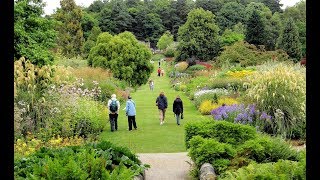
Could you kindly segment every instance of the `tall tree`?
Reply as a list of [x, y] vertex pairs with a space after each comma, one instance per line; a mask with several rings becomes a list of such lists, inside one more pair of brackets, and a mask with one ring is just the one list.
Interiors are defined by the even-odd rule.
[[117, 34], [125, 31], [130, 29], [132, 21], [132, 18], [128, 12], [126, 5], [126, 3], [122, 1], [111, 1], [111, 2], [104, 6], [104, 7], [100, 13], [99, 26], [103, 32], [109, 32], [113, 34]]
[[269, 9], [273, 12], [271, 13], [279, 12], [283, 12], [281, 8], [281, 7], [284, 5], [280, 3], [280, 0], [258, 0], [263, 3], [268, 7], [269, 7]]
[[169, 45], [173, 43], [173, 35], [170, 35], [172, 34], [168, 31], [166, 31], [160, 38], [157, 44], [157, 47], [161, 50], [165, 50]]
[[212, 12], [203, 10], [202, 8], [198, 8], [191, 11], [188, 15], [187, 20], [185, 24], [179, 28], [178, 37], [179, 44], [177, 48], [178, 50], [178, 55], [177, 60], [184, 60], [191, 57], [195, 56], [200, 59], [206, 61], [211, 60], [218, 54], [220, 47], [218, 37], [219, 27], [215, 24], [214, 15]]
[[216, 14], [222, 7], [225, 2], [224, 0], [196, 0], [195, 5], [196, 8], [203, 8], [204, 10], [208, 10], [212, 12], [214, 14]]
[[221, 30], [230, 29], [236, 24], [240, 22], [243, 23], [244, 23], [245, 19], [245, 13], [244, 15], [245, 6], [244, 6], [241, 4], [234, 2], [230, 2], [225, 4], [224, 4], [220, 10], [216, 15], [217, 23], [219, 26]]
[[281, 20], [280, 17], [280, 13], [277, 12], [273, 14], [270, 20], [267, 20], [266, 33], [266, 38], [264, 43], [266, 47], [267, 50], [275, 50], [276, 42], [280, 34], [280, 32], [282, 28]]
[[154, 13], [150, 13], [149, 15], [148, 13], [143, 22], [144, 34], [146, 40], [150, 42], [151, 47], [155, 48], [158, 40], [163, 33], [164, 31], [164, 27], [163, 27], [161, 19], [159, 15]]
[[89, 53], [92, 47], [94, 47], [96, 45], [97, 37], [102, 33], [101, 29], [97, 26], [96, 26], [94, 27], [93, 27], [91, 31], [89, 36], [83, 45], [82, 50], [82, 57], [84, 58], [88, 58]]
[[60, 3], [61, 8], [59, 8], [54, 16], [56, 20], [60, 21], [59, 25], [57, 27], [58, 32], [59, 30], [58, 39], [58, 44], [61, 49], [62, 49], [62, 53], [68, 57], [71, 57], [77, 55], [81, 53], [81, 48], [83, 44], [84, 41], [82, 28], [80, 23], [83, 15], [82, 11], [80, 7], [76, 5], [74, 0], [61, 0]]
[[257, 11], [253, 11], [253, 12], [247, 23], [246, 39], [245, 37], [245, 39], [248, 43], [256, 45], [263, 45], [265, 41], [266, 35], [265, 30], [266, 28], [261, 16]]
[[89, 57], [89, 64], [91, 63], [95, 67], [100, 67], [110, 69], [114, 77], [124, 80], [128, 82], [134, 86], [141, 85], [146, 83], [153, 69], [153, 65], [149, 61], [151, 57], [151, 51], [144, 45], [139, 43], [131, 32], [124, 32], [114, 36], [106, 32], [99, 34], [96, 46], [94, 46], [90, 52]]
[[294, 6], [286, 8], [283, 14], [283, 18], [286, 19], [290, 17], [292, 17], [294, 21], [294, 22], [298, 28], [301, 46], [302, 52], [302, 56], [305, 56], [306, 54], [306, 2], [307, 1], [303, 0], [294, 5]]
[[295, 62], [299, 61], [302, 55], [301, 51], [301, 47], [299, 39], [299, 34], [298, 29], [294, 22], [292, 18], [289, 18], [285, 23], [284, 27], [278, 40], [277, 47], [277, 48], [282, 49], [287, 52], [287, 53]]
[[19, 0], [14, 2], [14, 58], [18, 59], [23, 56], [27, 59], [29, 59], [32, 63], [40, 66], [52, 63], [54, 59], [52, 54], [48, 49], [55, 47], [56, 32], [54, 29], [55, 21], [51, 19], [42, 17], [44, 4], [41, 0]]
[[86, 40], [89, 37], [90, 33], [90, 32], [94, 26], [98, 26], [98, 21], [94, 16], [94, 15], [85, 11], [83, 11], [83, 16], [81, 20], [81, 26], [83, 31], [83, 35]]

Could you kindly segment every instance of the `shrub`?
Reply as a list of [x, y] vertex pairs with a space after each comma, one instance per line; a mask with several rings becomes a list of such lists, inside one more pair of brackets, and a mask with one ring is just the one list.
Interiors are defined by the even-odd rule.
[[300, 132], [304, 132], [306, 119], [306, 69], [298, 65], [290, 63], [278, 63], [266, 63], [257, 70], [260, 71], [249, 78], [249, 82], [245, 84], [248, 88], [246, 92], [246, 98], [252, 102], [256, 103], [258, 108], [273, 116], [274, 120], [270, 127], [267, 123], [265, 126], [266, 132], [276, 134], [281, 134], [287, 137], [293, 137], [297, 138], [301, 137], [305, 137], [305, 134], [293, 134], [294, 129], [298, 129], [301, 128]]
[[204, 121], [191, 122], [186, 124], [185, 129], [185, 137], [186, 147], [189, 148], [190, 146], [189, 142], [192, 137], [198, 135], [204, 138], [214, 138], [220, 142], [223, 143], [228, 143], [233, 145], [237, 145], [241, 144], [247, 140], [255, 138], [257, 134], [255, 128], [251, 127], [247, 125], [241, 125], [223, 121], [202, 120]]
[[190, 147], [189, 152], [188, 154], [198, 167], [199, 167], [204, 163], [208, 162], [212, 164], [214, 168], [216, 173], [219, 174], [224, 171], [225, 171], [228, 166], [230, 163], [229, 159], [233, 158], [235, 156], [236, 152], [231, 145], [225, 143], [221, 143], [214, 139], [205, 139], [199, 136], [194, 136], [190, 141]]
[[60, 179], [132, 179], [134, 175], [140, 174], [150, 166], [145, 164], [144, 165], [137, 159], [136, 155], [132, 154], [127, 148], [119, 147], [115, 146], [109, 142], [104, 141], [100, 143], [93, 143], [82, 146], [74, 146], [55, 149], [51, 148], [42, 148], [26, 158], [17, 159], [14, 163], [15, 165], [14, 176], [18, 179], [32, 178], [39, 179], [51, 179], [55, 178]]
[[197, 64], [189, 67], [188, 66], [188, 70], [192, 71], [196, 71], [205, 70], [206, 68], [206, 67], [202, 65]]
[[108, 116], [108, 111], [106, 106], [95, 101], [82, 99], [78, 99], [78, 107], [74, 115], [75, 121], [76, 123], [74, 129], [76, 135], [82, 135], [87, 136], [90, 134], [98, 134], [105, 128], [106, 124], [106, 120]]
[[276, 162], [281, 159], [286, 160], [298, 161], [298, 155], [297, 151], [291, 148], [289, 144], [282, 139], [280, 138], [271, 137], [267, 135], [261, 135], [257, 137], [257, 138], [244, 142], [244, 144], [240, 145], [238, 149], [238, 155], [251, 159], [259, 163], [274, 162]]
[[175, 69], [179, 72], [181, 72], [185, 71], [188, 67], [188, 63], [186, 62], [180, 62], [175, 65]]
[[201, 88], [206, 87], [208, 83], [209, 77], [206, 77], [201, 76], [197, 77], [190, 79], [188, 83], [187, 84], [187, 90], [188, 92]]
[[260, 65], [268, 61], [273, 60], [281, 61], [285, 61], [289, 60], [289, 56], [283, 51], [279, 50], [275, 51], [265, 51], [260, 49], [255, 46], [243, 41], [239, 41], [230, 46], [225, 46], [224, 49], [216, 61], [216, 65], [220, 67], [224, 66], [226, 67], [235, 66], [239, 64], [242, 66], [246, 67], [247, 66], [251, 66]]
[[241, 90], [243, 90], [243, 82], [244, 84], [245, 80], [240, 80], [237, 78], [233, 78], [229, 77], [227, 78], [216, 78], [210, 79], [209, 83], [208, 81], [208, 86], [210, 89], [219, 88], [224, 88], [230, 90], [236, 91]]
[[261, 164], [253, 163], [247, 166], [248, 167], [243, 167], [234, 172], [230, 171], [228, 171], [223, 174], [219, 176], [219, 179], [224, 180], [248, 179], [275, 179], [273, 180], [280, 179], [298, 179], [305, 180], [306, 178], [306, 167], [305, 163], [287, 160], [279, 160], [278, 162], [266, 163]]
[[175, 51], [174, 49], [169, 47], [164, 53], [165, 57], [174, 57]]

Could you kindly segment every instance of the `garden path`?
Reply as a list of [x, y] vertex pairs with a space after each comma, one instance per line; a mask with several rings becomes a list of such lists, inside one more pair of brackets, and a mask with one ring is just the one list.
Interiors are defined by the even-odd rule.
[[148, 180], [188, 180], [192, 178], [189, 174], [192, 165], [192, 161], [185, 151], [180, 153], [145, 153], [137, 154], [142, 162], [144, 164], [148, 164], [152, 167], [151, 168], [145, 171], [145, 179]]
[[[128, 147], [132, 152], [137, 153], [142, 163], [151, 165], [151, 168], [147, 170], [145, 176], [146, 180], [158, 180], [173, 179], [177, 180], [188, 179], [188, 175], [191, 167], [191, 160], [187, 155], [185, 144], [185, 136], [184, 125], [189, 121], [199, 120], [207, 118], [199, 113], [196, 108], [184, 93], [179, 92], [171, 88], [170, 79], [166, 75], [159, 77], [157, 75], [158, 64], [156, 60], [154, 66], [154, 70], [150, 78], [154, 80], [154, 91], [151, 91], [148, 84], [142, 86], [135, 92], [131, 94], [132, 98], [135, 102], [137, 112], [136, 119], [138, 130], [128, 131], [128, 125], [127, 118], [123, 110], [119, 111], [118, 126], [118, 131], [114, 132], [110, 132], [110, 128], [109, 124], [104, 132], [101, 133], [100, 140], [108, 140], [115, 144]], [[155, 102], [157, 97], [162, 90], [169, 101], [164, 125], [160, 126], [158, 111]], [[184, 118], [181, 122], [180, 126], [177, 125], [172, 110], [172, 106], [174, 99], [179, 94], [184, 104]], [[165, 62], [160, 65], [165, 69], [165, 74], [167, 71]], [[120, 109], [124, 109], [125, 103], [122, 103]]]

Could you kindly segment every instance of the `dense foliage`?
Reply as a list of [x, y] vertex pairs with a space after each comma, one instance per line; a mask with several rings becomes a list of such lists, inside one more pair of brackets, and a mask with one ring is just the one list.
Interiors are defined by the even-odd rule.
[[48, 179], [123, 179], [132, 179], [135, 175], [139, 175], [150, 166], [145, 164], [141, 164], [140, 160], [127, 148], [116, 146], [107, 141], [103, 141], [99, 143], [92, 143], [81, 146], [74, 146], [59, 148], [42, 148], [26, 158], [17, 159], [14, 163], [15, 167], [15, 178], [23, 179], [27, 178]]
[[44, 4], [43, 4], [42, 0], [21, 0], [17, 1], [14, 1], [14, 58], [17, 60], [24, 57], [29, 60], [34, 64], [41, 66], [53, 63], [54, 58], [52, 53], [49, 49], [55, 47], [56, 33], [54, 30], [55, 21], [51, 19], [42, 17]]
[[289, 58], [285, 51], [280, 50], [272, 51], [266, 51], [248, 43], [244, 41], [238, 41], [240, 42], [236, 42], [232, 45], [224, 47], [224, 51], [221, 54], [217, 59], [216, 64], [220, 67], [227, 67], [239, 65], [244, 67], [249, 66], [260, 65], [264, 63], [272, 60], [283, 61], [289, 60]]
[[223, 143], [234, 144], [232, 145], [241, 144], [248, 140], [255, 138], [256, 134], [256, 132], [255, 128], [245, 125], [239, 126], [238, 124], [222, 121], [203, 120], [205, 121], [189, 123], [185, 125], [186, 134], [185, 132], [186, 137], [185, 139], [186, 143], [186, 147], [189, 148], [190, 146], [190, 142], [189, 142], [192, 137], [198, 135], [204, 138], [214, 138]]
[[[255, 131], [250, 132], [251, 136], [239, 138], [240, 142], [234, 143], [227, 137], [240, 137], [239, 135], [244, 135], [246, 130], [248, 130], [246, 125], [236, 124], [230, 125], [233, 123], [225, 122], [221, 123], [216, 121], [208, 120], [189, 123], [185, 126], [186, 134], [186, 143], [189, 150], [188, 154], [195, 163], [196, 168], [200, 168], [202, 164], [209, 163], [213, 165], [214, 169], [217, 174], [219, 179], [228, 177], [232, 179], [241, 177], [272, 177], [272, 179], [277, 179], [270, 175], [272, 174], [269, 168], [276, 167], [281, 164], [281, 167], [285, 168], [285, 170], [277, 169], [277, 173], [281, 174], [285, 177], [289, 177], [296, 176], [301, 178], [305, 178], [305, 151], [298, 152], [290, 147], [291, 146], [281, 138], [260, 134]], [[223, 128], [213, 129], [209, 127], [215, 124], [219, 126], [224, 124]], [[259, 167], [263, 169], [255, 169], [252, 165]], [[271, 174], [263, 174], [260, 172], [269, 172]], [[233, 130], [238, 128], [238, 131]], [[281, 162], [285, 163], [283, 166]]]
[[141, 85], [147, 82], [150, 75], [153, 69], [153, 67], [149, 60], [151, 59], [151, 54], [150, 50], [146, 48], [143, 44], [140, 44], [132, 33], [128, 32], [121, 33], [117, 35], [113, 36], [106, 32], [98, 36], [96, 45], [91, 50], [89, 56], [89, 65], [92, 65], [94, 67], [100, 67], [108, 69], [112, 72], [114, 77], [124, 80], [134, 86]]
[[58, 35], [58, 41], [59, 48], [61, 48], [64, 55], [68, 57], [72, 57], [78, 54], [80, 54], [82, 45], [83, 45], [84, 40], [83, 36], [83, 32], [81, 24], [81, 20], [83, 16], [83, 14], [81, 8], [76, 5], [74, 0], [61, 0], [60, 3], [61, 8], [59, 8], [55, 14], [53, 16], [59, 23], [57, 27]]
[[187, 21], [184, 25], [179, 28], [179, 38], [178, 36], [179, 43], [177, 49], [178, 51], [177, 60], [185, 60], [188, 58], [195, 56], [200, 59], [206, 61], [211, 60], [218, 54], [220, 47], [218, 36], [219, 27], [215, 23], [215, 16], [212, 12], [201, 9], [196, 9], [191, 11], [188, 15]]
[[297, 28], [292, 18], [289, 18], [286, 22], [284, 27], [278, 40], [277, 48], [284, 49], [282, 50], [286, 51], [289, 56], [294, 59], [295, 62], [298, 62], [300, 60], [301, 56], [301, 47], [299, 39], [299, 33]]

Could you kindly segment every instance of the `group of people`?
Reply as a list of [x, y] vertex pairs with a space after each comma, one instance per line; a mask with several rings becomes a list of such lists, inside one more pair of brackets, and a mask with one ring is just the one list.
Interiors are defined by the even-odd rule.
[[[108, 106], [109, 111], [109, 119], [111, 128], [111, 132], [117, 131], [118, 129], [118, 125], [117, 121], [120, 108], [120, 102], [116, 99], [116, 95], [112, 93], [110, 101], [109, 99], [107, 106]], [[135, 117], [136, 115], [136, 105], [131, 96], [129, 95], [127, 100], [126, 103], [125, 111], [126, 115], [128, 118], [128, 131], [132, 131], [133, 127], [136, 131], [137, 129], [137, 125]], [[156, 99], [156, 106], [158, 107], [159, 115], [160, 125], [163, 125], [165, 117], [166, 110], [168, 106], [167, 98], [164, 94], [164, 92], [161, 92], [159, 96]], [[180, 119], [183, 119], [183, 103], [179, 96], [177, 96], [173, 103], [173, 110], [177, 125], [180, 125]]]
[[159, 78], [161, 74], [161, 76], [164, 76], [164, 71], [165, 70], [161, 69], [160, 65], [157, 71]]
[[[111, 130], [111, 132], [113, 132], [118, 130], [118, 126], [117, 121], [120, 108], [120, 102], [116, 99], [116, 95], [112, 93], [111, 98], [110, 100], [109, 100], [107, 105], [109, 110], [109, 118]], [[136, 113], [136, 106], [134, 101], [133, 101], [131, 96], [129, 94], [125, 109], [126, 113], [127, 118], [128, 116], [128, 121], [129, 131], [132, 131], [132, 125], [134, 129], [137, 130], [137, 127], [135, 119]]]
[[[156, 102], [156, 106], [158, 107], [159, 115], [160, 125], [163, 125], [165, 117], [166, 110], [168, 106], [167, 99], [167, 98], [164, 94], [164, 92], [161, 92], [159, 96], [157, 97]], [[183, 103], [180, 97], [181, 96], [177, 96], [173, 103], [173, 108], [174, 116], [176, 117], [176, 121], [177, 125], [180, 125], [180, 119], [183, 119]]]

